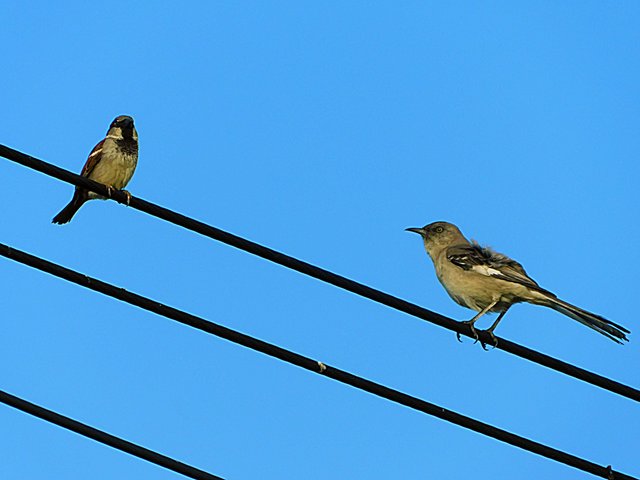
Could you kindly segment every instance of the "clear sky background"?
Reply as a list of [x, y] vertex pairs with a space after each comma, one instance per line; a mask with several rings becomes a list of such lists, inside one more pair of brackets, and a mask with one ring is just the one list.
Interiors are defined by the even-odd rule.
[[[438, 283], [419, 238], [403, 229], [443, 219], [458, 224], [465, 234], [516, 258], [540, 284], [567, 300], [623, 324], [632, 331], [630, 343], [622, 347], [554, 311], [528, 305], [513, 307], [498, 330], [499, 335], [633, 386], [640, 387], [639, 249], [640, 5], [636, 2], [297, 2], [4, 2], [0, 8], [2, 52], [0, 142], [76, 172], [117, 114], [133, 115], [140, 135], [140, 160], [129, 190], [134, 194], [463, 321], [474, 314], [452, 302]], [[229, 479], [258, 479], [593, 478], [586, 474], [324, 378], [1, 258], [0, 389]], [[487, 352], [450, 332], [112, 202], [88, 202], [68, 226], [51, 225], [51, 218], [70, 200], [73, 187], [0, 158], [1, 242], [508, 430], [640, 477], [640, 405], [497, 350]], [[180, 476], [1, 405], [0, 479], [172, 479]]]

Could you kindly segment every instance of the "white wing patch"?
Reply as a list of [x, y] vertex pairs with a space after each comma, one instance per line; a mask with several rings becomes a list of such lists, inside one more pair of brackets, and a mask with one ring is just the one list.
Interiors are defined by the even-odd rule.
[[475, 272], [486, 276], [495, 277], [503, 277], [504, 275], [500, 271], [485, 264], [483, 265], [475, 265], [470, 269]]

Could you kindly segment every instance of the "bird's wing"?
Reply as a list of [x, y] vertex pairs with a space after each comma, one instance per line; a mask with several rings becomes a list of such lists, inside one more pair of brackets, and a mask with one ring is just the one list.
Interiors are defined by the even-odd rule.
[[101, 158], [102, 148], [105, 141], [104, 139], [94, 147], [89, 156], [81, 172], [81, 176], [88, 177], [95, 167]]
[[495, 252], [489, 248], [483, 247], [474, 242], [474, 243], [462, 245], [454, 245], [447, 250], [447, 259], [452, 263], [462, 269], [475, 272], [479, 274], [519, 284], [547, 294], [552, 294], [539, 286], [536, 281], [529, 277], [521, 264], [510, 258], [502, 254]]

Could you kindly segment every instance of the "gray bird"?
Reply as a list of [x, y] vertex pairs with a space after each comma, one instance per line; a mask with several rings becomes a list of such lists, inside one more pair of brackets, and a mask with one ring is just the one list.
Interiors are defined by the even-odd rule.
[[628, 340], [625, 333], [631, 333], [627, 329], [596, 314], [590, 312], [559, 299], [556, 295], [542, 288], [528, 276], [521, 264], [504, 255], [466, 239], [455, 225], [445, 222], [435, 222], [420, 228], [407, 228], [406, 231], [415, 232], [421, 236], [426, 250], [434, 264], [437, 277], [451, 298], [459, 304], [478, 312], [472, 319], [464, 322], [469, 325], [477, 341], [478, 337], [474, 325], [481, 316], [489, 312], [499, 312], [498, 317], [487, 331], [497, 346], [497, 340], [493, 332], [508, 310], [515, 303], [526, 302], [551, 308], [593, 329], [620, 344]]
[[[89, 156], [81, 172], [82, 176], [106, 185], [111, 189], [123, 189], [128, 183], [132, 177], [136, 167], [138, 158], [138, 136], [132, 117], [123, 115], [114, 119], [109, 128], [106, 137], [95, 146]], [[76, 187], [74, 194], [68, 205], [53, 218], [52, 223], [59, 224], [64, 224], [69, 222], [81, 206], [87, 201], [93, 199], [105, 199], [104, 197], [80, 187]], [[131, 195], [125, 191], [129, 200]]]

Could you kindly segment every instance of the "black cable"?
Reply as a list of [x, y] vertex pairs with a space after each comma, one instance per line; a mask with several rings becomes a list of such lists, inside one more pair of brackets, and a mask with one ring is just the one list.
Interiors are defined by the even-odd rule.
[[520, 448], [601, 477], [609, 479], [632, 479], [633, 477], [612, 470], [589, 461], [479, 421], [355, 375], [266, 342], [230, 329], [123, 289], [5, 245], [0, 243], [0, 255], [109, 296], [208, 333], [279, 359], [389, 400], [409, 407]]
[[[130, 206], [151, 215], [248, 252], [351, 292], [387, 306], [469, 337], [473, 337], [469, 326], [419, 306], [352, 280], [211, 226], [147, 201], [131, 196]], [[498, 337], [497, 348], [633, 400], [640, 402], [640, 390], [629, 386], [502, 338]], [[0, 156], [63, 181], [89, 189], [105, 196], [109, 193], [104, 185], [98, 183], [0, 144]], [[116, 191], [111, 195], [113, 199], [120, 203], [126, 203], [127, 198], [122, 192]], [[478, 331], [480, 339], [489, 344], [494, 343], [486, 332]]]
[[0, 390], [0, 402], [71, 431], [132, 455], [196, 480], [223, 480], [222, 478], [178, 461], [171, 458], [125, 440], [37, 405]]

